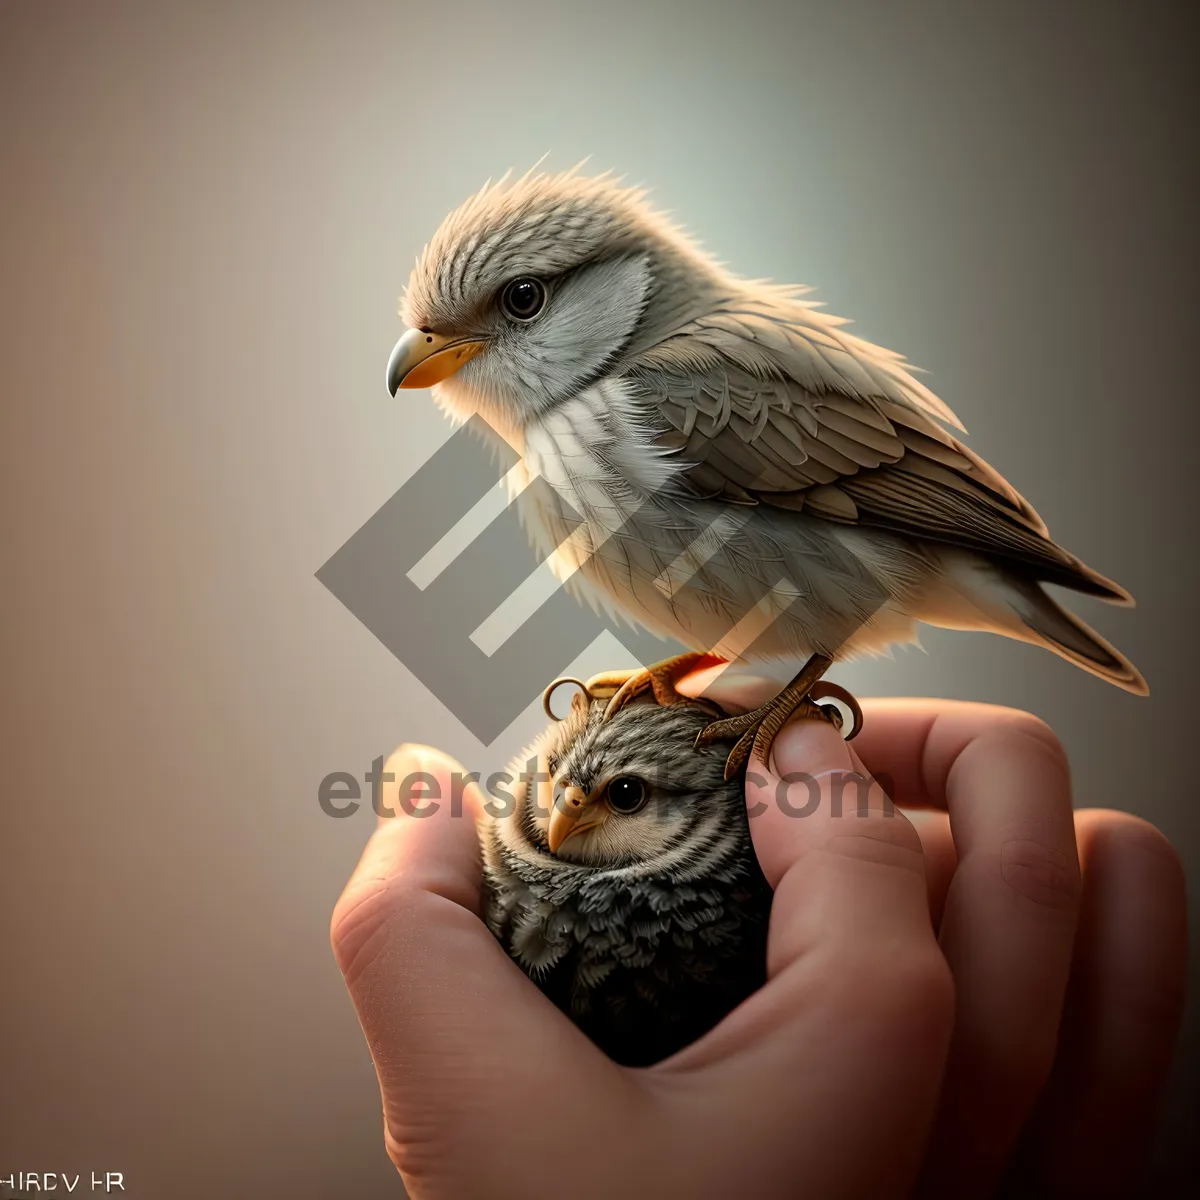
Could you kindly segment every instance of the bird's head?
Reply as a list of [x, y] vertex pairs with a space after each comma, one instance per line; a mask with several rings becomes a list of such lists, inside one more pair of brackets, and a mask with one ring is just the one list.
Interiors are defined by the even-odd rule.
[[696, 855], [697, 848], [741, 813], [741, 784], [724, 780], [725, 747], [694, 748], [695, 735], [714, 718], [709, 707], [687, 703], [663, 707], [648, 699], [630, 704], [610, 719], [604, 721], [605, 699], [575, 705], [568, 717], [549, 730], [536, 750], [543, 772], [534, 776], [542, 785], [530, 787], [520, 796], [514, 832], [535, 851], [548, 851], [560, 859], [601, 867], [635, 866], [641, 869], [668, 870]]
[[646, 201], [643, 191], [625, 187], [609, 176], [587, 177], [571, 171], [558, 174], [533, 174], [487, 186], [446, 218], [416, 262], [403, 301], [402, 316], [409, 327], [394, 349], [387, 367], [388, 390], [437, 386], [436, 399], [460, 420], [477, 411], [508, 429], [520, 429], [638, 350], [655, 344], [709, 308], [730, 284], [722, 269]]

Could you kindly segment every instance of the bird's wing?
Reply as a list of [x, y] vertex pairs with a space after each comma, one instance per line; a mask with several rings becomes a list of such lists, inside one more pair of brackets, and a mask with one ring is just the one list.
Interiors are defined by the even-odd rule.
[[629, 377], [657, 403], [669, 427], [661, 440], [688, 465], [684, 478], [694, 494], [745, 504], [765, 504], [971, 550], [1004, 561], [1027, 575], [1116, 600], [1128, 600], [1127, 593], [1055, 544], [1035, 510], [995, 471], [943, 427], [941, 421], [958, 424], [952, 412], [911, 375], [902, 357], [841, 332], [838, 320], [801, 304], [746, 300], [692, 323], [630, 364]]

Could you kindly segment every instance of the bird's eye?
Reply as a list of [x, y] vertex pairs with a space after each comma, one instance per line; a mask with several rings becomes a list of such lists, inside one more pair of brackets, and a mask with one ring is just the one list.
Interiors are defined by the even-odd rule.
[[523, 277], [512, 281], [505, 287], [501, 295], [501, 305], [506, 314], [516, 320], [527, 321], [538, 315], [544, 305], [546, 297], [545, 286], [538, 280], [531, 277]]
[[622, 776], [614, 779], [607, 785], [606, 798], [609, 805], [615, 812], [622, 814], [631, 814], [638, 811], [646, 804], [647, 790], [643, 780], [633, 776]]

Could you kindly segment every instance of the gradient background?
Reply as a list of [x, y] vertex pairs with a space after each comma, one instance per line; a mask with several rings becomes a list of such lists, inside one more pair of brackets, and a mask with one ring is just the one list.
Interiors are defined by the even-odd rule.
[[[316, 785], [330, 771], [361, 773], [400, 739], [438, 742], [476, 770], [504, 760], [541, 723], [536, 704], [491, 748], [480, 746], [314, 578], [314, 572], [450, 433], [424, 392], [386, 398], [382, 370], [399, 329], [396, 301], [414, 256], [447, 210], [506, 167], [592, 159], [644, 182], [724, 259], [745, 273], [808, 282], [863, 335], [909, 354], [969, 426], [972, 443], [1036, 504], [1062, 542], [1138, 596], [1136, 612], [1078, 605], [1144, 669], [1154, 695], [1138, 701], [1039, 651], [991, 637], [932, 632], [920, 650], [839, 671], [858, 693], [949, 695], [1029, 707], [1058, 729], [1074, 760], [1078, 803], [1131, 809], [1160, 825], [1196, 867], [1194, 603], [1197, 591], [1194, 219], [1193, 48], [1183, 4], [699, 3], [516, 4], [4, 4], [0, 11], [0, 326], [4, 797], [0, 811], [0, 1170], [123, 1170], [131, 1197], [396, 1195], [370, 1060], [326, 943], [329, 911], [370, 829], [370, 810], [336, 822], [319, 812]], [[1198, 1029], [1192, 1012], [1154, 1169], [1159, 1192], [1188, 1169]], [[614, 645], [596, 644], [575, 668], [616, 666]]]

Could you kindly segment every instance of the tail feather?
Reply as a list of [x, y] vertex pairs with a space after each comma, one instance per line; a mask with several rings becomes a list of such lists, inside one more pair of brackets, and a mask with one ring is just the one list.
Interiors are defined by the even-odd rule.
[[1047, 574], [1043, 576], [1045, 581], [1057, 583], [1083, 593], [1096, 596], [1110, 603], [1124, 607], [1136, 607], [1136, 600], [1125, 588], [1091, 568], [1078, 559], [1072, 558], [1072, 569], [1061, 578]]
[[1037, 636], [1033, 640], [1086, 670], [1134, 694], [1148, 695], [1149, 689], [1143, 676], [1125, 656], [1083, 621], [1061, 606], [1035, 582], [1008, 577], [1009, 605], [1026, 629]]

